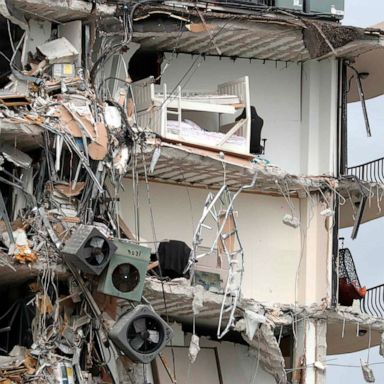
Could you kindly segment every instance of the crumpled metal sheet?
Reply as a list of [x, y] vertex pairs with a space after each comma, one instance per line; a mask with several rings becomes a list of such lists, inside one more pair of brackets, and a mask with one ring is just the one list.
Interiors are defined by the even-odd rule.
[[75, 62], [79, 54], [76, 48], [64, 37], [58, 39], [50, 41], [44, 44], [37, 47], [37, 48], [46, 58], [48, 62], [52, 64], [55, 63], [71, 63]]
[[26, 154], [14, 147], [5, 143], [1, 143], [3, 144], [0, 144], [0, 154], [7, 160], [13, 163], [17, 166], [25, 169], [30, 167], [32, 163], [32, 158]]

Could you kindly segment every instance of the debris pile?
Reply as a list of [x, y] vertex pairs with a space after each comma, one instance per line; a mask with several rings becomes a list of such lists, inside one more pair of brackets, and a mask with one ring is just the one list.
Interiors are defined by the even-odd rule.
[[[144, 313], [129, 312], [129, 319], [123, 317], [116, 321], [120, 314], [117, 297], [140, 303], [151, 249], [130, 242], [132, 235], [118, 212], [118, 194], [123, 176], [127, 173], [132, 160], [145, 145], [145, 137], [133, 127], [132, 102], [121, 93], [118, 101], [99, 99], [85, 78], [83, 70], [76, 67], [79, 54], [75, 47], [63, 36], [38, 46], [35, 54], [29, 56], [29, 70], [20, 71], [11, 59], [10, 82], [0, 92], [0, 223], [1, 269], [14, 273], [9, 281], [25, 294], [13, 302], [4, 302], [0, 314], [0, 324], [8, 324], [0, 329], [0, 348], [2, 353], [9, 355], [0, 357], [0, 381], [6, 383], [63, 383], [124, 382], [127, 364], [119, 362], [123, 357], [121, 351], [132, 351], [129, 355], [132, 361], [142, 361], [148, 347], [152, 350], [150, 358], [146, 355], [145, 362], [155, 358], [159, 350], [164, 348], [172, 333], [166, 323], [147, 306], [139, 306]], [[120, 335], [119, 348], [107, 340], [112, 335]], [[129, 333], [123, 337], [118, 332], [123, 327]], [[150, 325], [157, 321], [155, 329]]]

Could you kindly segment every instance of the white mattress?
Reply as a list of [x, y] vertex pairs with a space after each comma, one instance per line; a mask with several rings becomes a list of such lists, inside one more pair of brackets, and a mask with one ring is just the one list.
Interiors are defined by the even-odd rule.
[[[203, 103], [207, 104], [230, 105], [240, 104], [241, 102], [238, 96], [234, 95], [230, 95], [204, 94], [182, 94], [182, 100], [185, 101]], [[164, 100], [164, 94], [156, 94], [155, 97], [156, 101], [160, 101], [160, 102]], [[173, 95], [166, 95], [173, 100], [177, 100], [177, 96]]]
[[[194, 122], [189, 120], [185, 120], [180, 123], [177, 121], [172, 120], [168, 120], [167, 125], [167, 132], [179, 136], [180, 140], [191, 141], [191, 140], [201, 142], [202, 145], [216, 146], [225, 135], [224, 133], [218, 132], [206, 131], [202, 129]], [[246, 140], [244, 137], [233, 135], [224, 143], [242, 147], [246, 144]]]

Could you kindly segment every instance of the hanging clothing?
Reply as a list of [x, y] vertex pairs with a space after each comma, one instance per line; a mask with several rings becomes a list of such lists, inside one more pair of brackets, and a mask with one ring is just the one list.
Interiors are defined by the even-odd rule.
[[168, 277], [172, 279], [180, 277], [184, 277], [183, 272], [185, 268], [188, 263], [191, 251], [187, 244], [181, 241], [175, 240], [168, 241], [160, 242], [158, 249], [158, 254], [161, 270], [163, 277]]

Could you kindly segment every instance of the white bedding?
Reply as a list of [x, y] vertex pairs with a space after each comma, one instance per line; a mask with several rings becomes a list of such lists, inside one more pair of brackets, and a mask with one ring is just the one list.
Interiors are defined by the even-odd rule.
[[[234, 95], [230, 95], [198, 94], [182, 94], [182, 101], [186, 101], [211, 104], [226, 105], [231, 105], [240, 104], [241, 102], [238, 96]], [[155, 100], [162, 102], [164, 99], [164, 95], [158, 92], [155, 96]], [[166, 95], [173, 100], [177, 100], [177, 95]]]
[[[171, 134], [177, 135], [182, 140], [186, 141], [191, 140], [201, 142], [202, 145], [207, 144], [205, 145], [213, 146], [217, 145], [220, 141], [220, 140], [226, 135], [220, 132], [205, 131], [202, 128], [192, 121], [186, 119], [180, 123], [180, 126], [178, 121], [170, 120], [167, 121], [167, 132]], [[233, 135], [224, 143], [242, 147], [246, 144], [246, 140], [244, 137]]]

